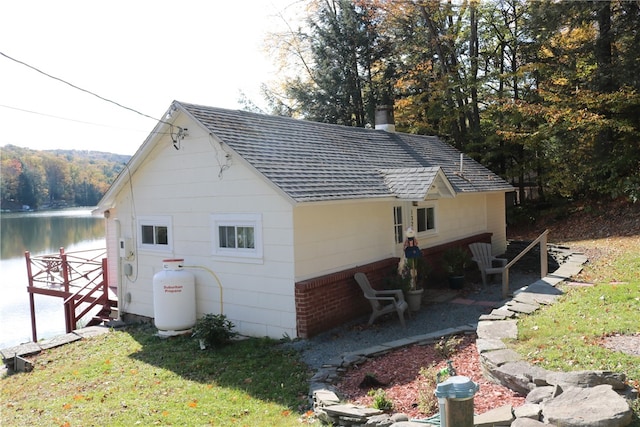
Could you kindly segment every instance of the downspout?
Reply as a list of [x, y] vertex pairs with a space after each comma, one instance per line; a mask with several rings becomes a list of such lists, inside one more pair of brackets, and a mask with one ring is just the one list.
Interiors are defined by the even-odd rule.
[[[122, 321], [122, 311], [124, 307], [124, 298], [123, 300], [124, 290], [123, 284], [124, 280], [123, 267], [123, 260], [118, 250], [117, 263], [117, 270], [118, 274], [117, 279], [117, 292], [118, 314], [118, 321]], [[121, 224], [119, 219], [115, 218], [113, 222], [116, 228], [116, 242], [119, 242], [121, 238]]]

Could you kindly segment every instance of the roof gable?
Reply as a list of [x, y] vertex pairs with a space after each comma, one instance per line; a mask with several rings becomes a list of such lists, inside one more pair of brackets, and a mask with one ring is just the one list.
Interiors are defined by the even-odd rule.
[[455, 192], [440, 167], [429, 167], [425, 168], [410, 168], [384, 169], [380, 170], [384, 180], [390, 191], [399, 199], [413, 201], [420, 201], [429, 198], [444, 198], [455, 197]]

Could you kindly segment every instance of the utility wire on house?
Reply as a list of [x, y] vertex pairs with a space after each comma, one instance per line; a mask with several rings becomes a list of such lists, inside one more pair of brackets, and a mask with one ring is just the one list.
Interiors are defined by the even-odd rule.
[[10, 60], [27, 67], [45, 76], [63, 83], [73, 88], [89, 94], [102, 100], [145, 117], [172, 127], [176, 127], [182, 131], [185, 131], [180, 127], [165, 121], [153, 117], [130, 107], [125, 106], [117, 102], [104, 97], [86, 89], [84, 89], [65, 80], [47, 73], [41, 70], [36, 67], [14, 58], [0, 51], [0, 55]]

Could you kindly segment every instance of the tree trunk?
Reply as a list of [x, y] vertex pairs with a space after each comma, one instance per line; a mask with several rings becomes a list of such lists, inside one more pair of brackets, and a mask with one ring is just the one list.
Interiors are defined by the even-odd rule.
[[480, 116], [478, 102], [478, 78], [478, 47], [479, 43], [478, 38], [478, 24], [476, 14], [476, 9], [477, 5], [476, 0], [472, 0], [470, 6], [470, 24], [471, 28], [470, 39], [470, 46], [471, 74], [470, 72], [471, 83], [470, 87], [471, 101], [470, 127], [472, 132], [476, 135], [480, 130]]
[[597, 19], [599, 31], [595, 46], [595, 56], [598, 68], [596, 86], [597, 91], [609, 93], [616, 90], [614, 80], [612, 74], [612, 50], [613, 34], [611, 30], [611, 2], [608, 0], [599, 2], [598, 3], [599, 8], [597, 12]]

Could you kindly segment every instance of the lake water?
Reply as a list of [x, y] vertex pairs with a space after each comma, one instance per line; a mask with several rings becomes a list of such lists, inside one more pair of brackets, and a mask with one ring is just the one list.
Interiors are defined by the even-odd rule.
[[[51, 211], [27, 213], [0, 213], [0, 284], [2, 291], [0, 298], [0, 349], [31, 341], [31, 325], [28, 293], [27, 288], [28, 282], [24, 252], [29, 251], [32, 256], [58, 253], [61, 246], [67, 252], [105, 248], [105, 227], [103, 218], [91, 216], [91, 208], [79, 208]], [[35, 295], [36, 319], [38, 339], [51, 338], [65, 333], [64, 312], [61, 298], [39, 295]]]

